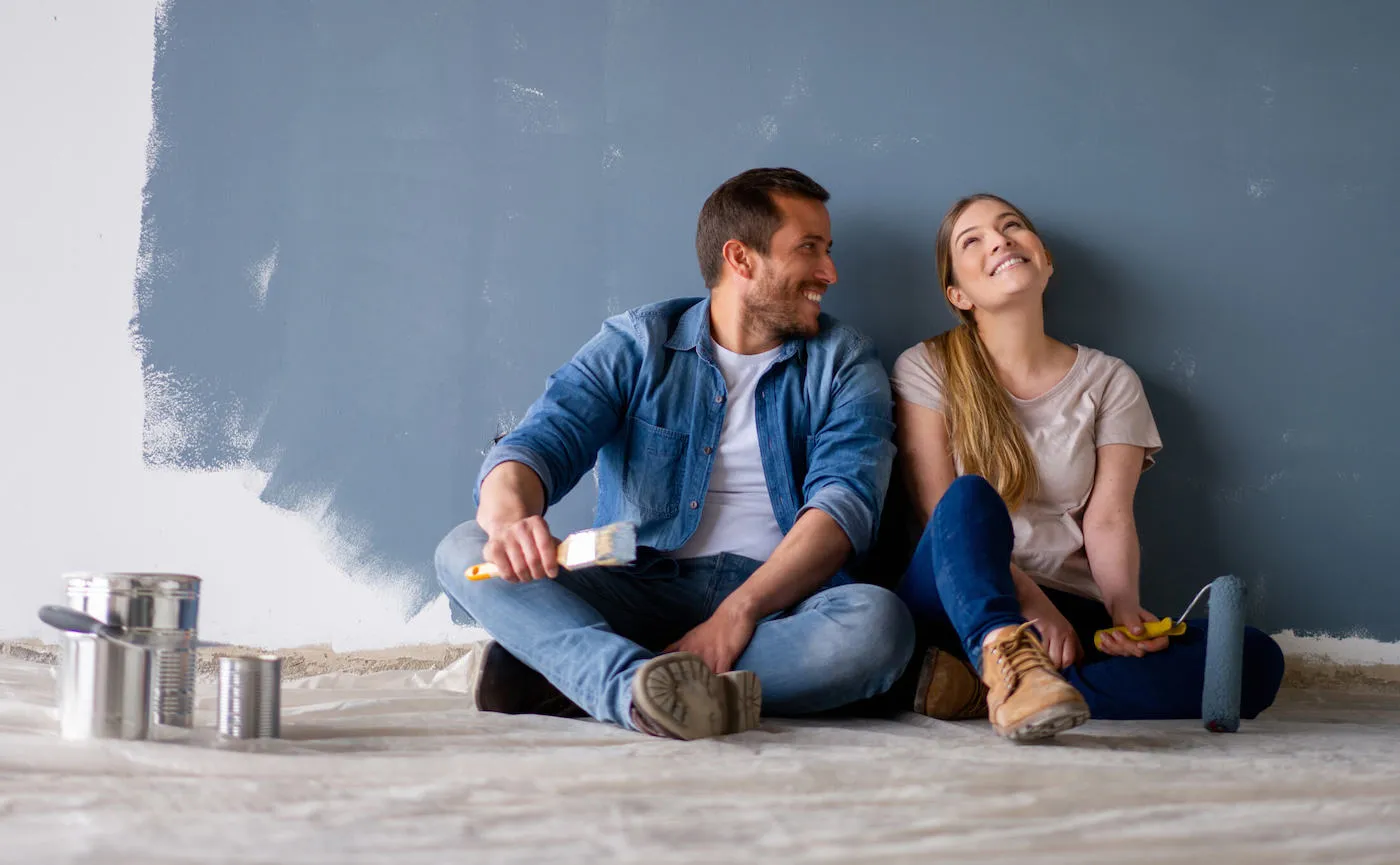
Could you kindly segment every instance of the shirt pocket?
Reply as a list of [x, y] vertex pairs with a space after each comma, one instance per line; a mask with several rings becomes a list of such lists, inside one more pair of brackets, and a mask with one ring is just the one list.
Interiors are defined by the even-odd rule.
[[623, 496], [645, 516], [665, 518], [673, 517], [678, 513], [683, 473], [683, 460], [689, 435], [655, 426], [633, 416], [628, 423], [628, 434], [623, 469]]

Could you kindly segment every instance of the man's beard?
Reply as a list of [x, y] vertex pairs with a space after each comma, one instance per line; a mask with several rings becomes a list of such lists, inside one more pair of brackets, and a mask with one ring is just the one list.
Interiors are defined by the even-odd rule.
[[779, 282], [777, 278], [771, 276], [761, 281], [747, 297], [745, 306], [749, 321], [747, 328], [752, 332], [774, 340], [785, 341], [798, 338], [810, 338], [818, 334], [819, 324], [815, 322], [809, 323], [801, 311], [805, 299], [801, 292], [810, 286], [819, 290], [825, 287], [818, 282]]

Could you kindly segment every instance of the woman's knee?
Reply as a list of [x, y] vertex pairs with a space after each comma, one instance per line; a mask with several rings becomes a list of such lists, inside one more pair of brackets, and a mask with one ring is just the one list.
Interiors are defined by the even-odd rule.
[[926, 535], [930, 533], [936, 539], [950, 532], [959, 532], [975, 526], [979, 535], [994, 539], [999, 538], [1011, 542], [1013, 530], [1009, 512], [999, 493], [986, 479], [978, 475], [961, 475], [953, 481], [938, 502], [926, 528]]
[[954, 479], [939, 501], [937, 508], [954, 508], [961, 509], [971, 507], [982, 509], [989, 508], [1004, 507], [1001, 498], [989, 481], [977, 474], [964, 474]]

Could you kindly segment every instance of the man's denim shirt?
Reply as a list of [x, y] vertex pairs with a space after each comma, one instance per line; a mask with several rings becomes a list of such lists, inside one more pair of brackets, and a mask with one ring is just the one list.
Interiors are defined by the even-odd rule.
[[[548, 504], [557, 503], [597, 461], [598, 494], [595, 526], [630, 520], [638, 525], [638, 544], [672, 552], [689, 540], [699, 523], [725, 414], [726, 385], [715, 361], [708, 299], [688, 298], [647, 305], [613, 317], [569, 362], [548, 378], [545, 390], [518, 426], [491, 449], [477, 478], [477, 503], [482, 479], [499, 463], [515, 460], [532, 468], [542, 480]], [[755, 410], [761, 459], [777, 524], [786, 534], [804, 510], [816, 507], [830, 515], [846, 533], [857, 557], [873, 544], [893, 460], [890, 383], [868, 338], [823, 313], [816, 337], [787, 341], [757, 385]]]

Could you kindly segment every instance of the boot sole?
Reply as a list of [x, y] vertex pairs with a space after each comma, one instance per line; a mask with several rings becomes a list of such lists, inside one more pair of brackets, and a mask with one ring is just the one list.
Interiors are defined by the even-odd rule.
[[757, 727], [761, 711], [761, 689], [756, 675], [748, 671], [737, 671], [717, 677], [699, 657], [690, 653], [678, 652], [659, 656], [645, 663], [637, 672], [632, 687], [634, 707], [677, 739], [690, 740], [720, 736]]
[[1082, 725], [1090, 719], [1090, 712], [1086, 705], [1066, 705], [1062, 704], [1045, 709], [1031, 716], [1015, 727], [1004, 731], [998, 730], [999, 734], [1015, 743], [1024, 743], [1045, 739]]
[[758, 727], [760, 723], [762, 698], [761, 684], [756, 674], [751, 671], [733, 671], [718, 676], [726, 689], [727, 713], [727, 726], [726, 733], [740, 733]]

